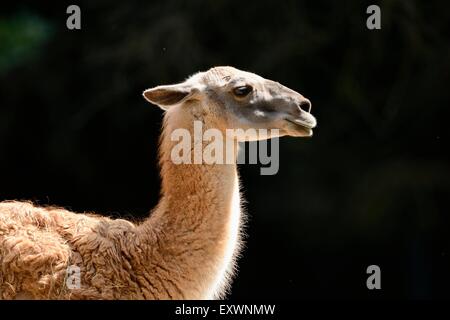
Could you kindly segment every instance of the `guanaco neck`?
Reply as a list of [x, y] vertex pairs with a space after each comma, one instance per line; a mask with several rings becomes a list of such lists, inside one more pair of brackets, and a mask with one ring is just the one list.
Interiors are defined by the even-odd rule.
[[[164, 128], [160, 144], [160, 161], [162, 181], [162, 192], [159, 204], [145, 225], [157, 240], [159, 253], [165, 267], [171, 271], [171, 283], [177, 286], [178, 297], [170, 298], [210, 299], [223, 297], [227, 290], [234, 266], [235, 257], [239, 248], [240, 211], [239, 185], [236, 164], [175, 164], [171, 158], [171, 150], [180, 141], [172, 141], [171, 134], [176, 128], [186, 128], [193, 135], [194, 120], [202, 121], [204, 130], [210, 126], [200, 113], [195, 112], [195, 106], [189, 106], [193, 112], [167, 112], [164, 121]], [[177, 106], [182, 108], [187, 106]]]

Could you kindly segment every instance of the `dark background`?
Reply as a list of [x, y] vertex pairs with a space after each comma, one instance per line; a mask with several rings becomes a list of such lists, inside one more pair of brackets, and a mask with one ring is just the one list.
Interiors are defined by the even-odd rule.
[[[127, 1], [21, 2], [0, 6], [0, 199], [30, 199], [40, 204], [56, 204], [79, 212], [95, 211], [116, 217], [142, 217], [158, 202], [159, 182], [157, 163], [157, 143], [162, 117], [160, 110], [144, 101], [141, 91], [152, 86], [181, 81], [191, 74], [218, 65], [232, 65], [280, 82], [309, 97], [319, 124], [313, 139], [282, 138], [280, 148], [280, 172], [274, 176], [261, 176], [257, 165], [240, 166], [249, 216], [247, 245], [239, 264], [239, 273], [234, 283], [231, 298], [295, 299], [310, 298], [355, 298], [359, 299], [412, 298], [450, 298], [450, 247], [448, 202], [450, 186], [449, 158], [445, 153], [449, 137], [447, 110], [450, 102], [450, 8], [446, 1], [229, 1], [166, 0], [161, 2]], [[366, 27], [366, 9], [369, 4], [379, 4], [382, 12], [382, 30], [369, 31]], [[369, 291], [366, 287], [366, 267], [372, 264], [380, 265], [382, 274], [382, 290]], [[66, 7], [71, 4], [80, 4], [82, 29], [71, 31], [66, 28]]]

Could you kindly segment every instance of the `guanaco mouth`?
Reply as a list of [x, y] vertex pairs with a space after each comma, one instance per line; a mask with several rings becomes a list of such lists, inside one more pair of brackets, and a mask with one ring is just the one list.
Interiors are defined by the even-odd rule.
[[292, 123], [305, 129], [312, 129], [317, 125], [313, 124], [312, 124], [299, 120], [284, 119], [287, 121]]

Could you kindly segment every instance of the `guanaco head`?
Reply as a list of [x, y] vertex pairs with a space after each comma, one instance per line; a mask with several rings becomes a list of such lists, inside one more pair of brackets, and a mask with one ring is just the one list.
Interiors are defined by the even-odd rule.
[[[148, 101], [161, 107], [169, 113], [180, 113], [189, 112], [195, 114], [197, 118], [201, 117], [204, 122], [221, 130], [230, 129], [278, 129], [278, 133], [268, 137], [289, 135], [294, 136], [307, 137], [312, 136], [312, 130], [316, 125], [316, 120], [311, 113], [311, 102], [300, 94], [276, 82], [249, 72], [245, 72], [232, 67], [216, 67], [204, 72], [197, 73], [180, 84], [159, 86], [144, 91], [143, 95]], [[251, 137], [243, 135], [237, 140], [258, 140], [258, 137]]]

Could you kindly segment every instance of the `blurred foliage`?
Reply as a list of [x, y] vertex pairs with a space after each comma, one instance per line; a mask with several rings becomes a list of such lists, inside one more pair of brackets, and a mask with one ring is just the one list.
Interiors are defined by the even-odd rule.
[[448, 118], [450, 71], [450, 46], [449, 5], [440, 1], [378, 0], [382, 10], [382, 31], [368, 31], [365, 25], [368, 1], [270, 1], [242, 2], [219, 0], [215, 2], [167, 0], [159, 2], [128, 1], [112, 4], [108, 1], [82, 2], [82, 30], [69, 32], [65, 26], [67, 3], [40, 5], [33, 2], [19, 6], [11, 5], [0, 17], [0, 167], [3, 171], [0, 198], [21, 198], [67, 206], [79, 211], [96, 210], [114, 215], [145, 214], [157, 202], [159, 189], [155, 154], [162, 112], [142, 100], [141, 93], [147, 87], [181, 81], [189, 75], [216, 65], [232, 65], [281, 82], [310, 98], [319, 125], [312, 140], [286, 138], [281, 141], [280, 172], [274, 176], [259, 176], [259, 168], [247, 164], [241, 167], [250, 220], [248, 248], [241, 263], [241, 272], [233, 291], [235, 297], [244, 297], [258, 287], [260, 297], [368, 296], [364, 283], [366, 266], [375, 263], [388, 270], [384, 295], [390, 297], [448, 297], [450, 254], [448, 203], [450, 185], [449, 158], [446, 152], [449, 137]]
[[35, 15], [28, 13], [19, 13], [11, 17], [4, 19], [0, 19], [0, 74], [33, 57], [39, 52], [40, 47], [46, 39], [48, 39], [51, 34], [51, 29], [48, 22]]

